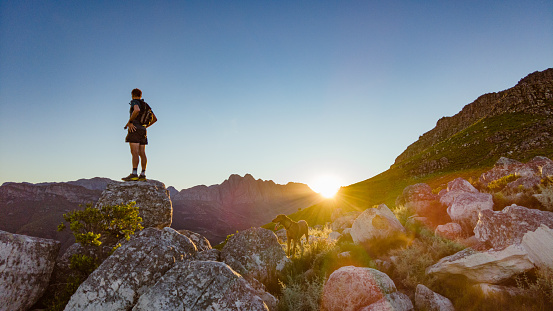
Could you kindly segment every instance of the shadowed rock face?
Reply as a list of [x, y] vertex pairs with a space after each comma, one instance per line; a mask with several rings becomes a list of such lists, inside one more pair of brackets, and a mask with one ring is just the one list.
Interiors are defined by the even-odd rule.
[[248, 282], [224, 263], [211, 261], [190, 261], [178, 263], [170, 270], [152, 287], [146, 293], [142, 295], [132, 311], [143, 311], [156, 310], [161, 311], [186, 310], [270, 310]]
[[0, 310], [27, 310], [41, 297], [47, 286], [60, 248], [60, 242], [52, 240], [31, 237], [0, 231]]
[[146, 181], [134, 181], [121, 183], [115, 182], [109, 183], [96, 204], [96, 207], [125, 204], [134, 201], [139, 208], [139, 214], [142, 218], [144, 228], [151, 227], [160, 229], [171, 226], [172, 218], [172, 205], [168, 191], [163, 183], [153, 180]]
[[161, 230], [153, 228], [147, 228], [134, 236], [120, 247], [97, 268], [79, 287], [64, 310], [128, 310], [133, 307], [138, 299], [148, 288], [152, 286], [170, 269], [178, 262], [192, 258], [197, 249], [193, 242], [187, 237], [170, 228], [165, 228]]

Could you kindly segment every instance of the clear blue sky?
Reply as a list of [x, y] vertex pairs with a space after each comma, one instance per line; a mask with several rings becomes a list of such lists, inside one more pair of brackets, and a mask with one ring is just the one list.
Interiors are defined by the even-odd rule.
[[279, 183], [296, 182], [311, 183], [318, 175], [333, 174], [340, 177], [345, 185], [365, 180], [389, 168], [399, 154], [425, 132], [433, 128], [440, 117], [453, 115], [482, 94], [507, 89], [531, 72], [553, 67], [553, 1], [536, 1], [0, 1], [0, 183], [8, 181], [21, 182], [67, 181], [98, 176], [119, 179], [131, 171], [129, 146], [124, 141], [131, 90], [138, 86], [160, 120], [148, 132], [148, 176], [180, 189], [220, 183], [231, 174], [245, 174]]

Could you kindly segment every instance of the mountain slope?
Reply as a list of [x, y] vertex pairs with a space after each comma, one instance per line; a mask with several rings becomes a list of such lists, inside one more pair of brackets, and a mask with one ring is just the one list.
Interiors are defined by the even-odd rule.
[[501, 92], [482, 95], [472, 103], [467, 105], [457, 115], [441, 118], [437, 123], [436, 127], [423, 135], [406, 149], [388, 170], [372, 178], [343, 188], [334, 200], [321, 203], [290, 215], [294, 219], [305, 219], [312, 224], [323, 224], [328, 221], [333, 210], [338, 207], [344, 210], [363, 210], [374, 205], [384, 203], [393, 208], [396, 198], [407, 185], [423, 182], [430, 184], [432, 188], [442, 187], [449, 181], [457, 177], [462, 177], [466, 179], [475, 178], [488, 169], [502, 156], [525, 162], [538, 155], [553, 158], [553, 68], [540, 72], [535, 72], [520, 80], [516, 86]]

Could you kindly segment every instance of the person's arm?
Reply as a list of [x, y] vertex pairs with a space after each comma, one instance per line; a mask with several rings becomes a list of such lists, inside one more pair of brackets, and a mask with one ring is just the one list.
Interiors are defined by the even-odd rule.
[[129, 128], [130, 132], [134, 132], [136, 129], [136, 128], [132, 123], [133, 120], [137, 117], [140, 112], [140, 110], [139, 105], [134, 105], [134, 109], [132, 114], [128, 122], [125, 126], [124, 129], [127, 129], [127, 127]]
[[157, 122], [157, 117], [156, 117], [154, 112], [152, 110], [153, 119], [151, 123], [146, 127], [148, 127], [152, 125], [156, 122]]

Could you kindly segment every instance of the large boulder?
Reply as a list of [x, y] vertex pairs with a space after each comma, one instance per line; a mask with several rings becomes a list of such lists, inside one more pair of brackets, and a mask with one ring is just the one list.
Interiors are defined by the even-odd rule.
[[278, 243], [276, 235], [271, 231], [263, 228], [250, 228], [233, 235], [222, 249], [221, 256], [222, 261], [229, 265], [233, 269], [248, 279], [253, 277], [265, 284], [270, 281], [275, 269], [278, 273], [283, 270], [286, 264], [290, 262], [285, 253], [281, 245]]
[[383, 298], [372, 304], [362, 308], [358, 311], [413, 311], [414, 309], [413, 304], [408, 296], [400, 292], [397, 291], [390, 294], [385, 295]]
[[114, 182], [109, 183], [96, 204], [96, 207], [116, 205], [122, 205], [134, 201], [139, 208], [139, 214], [143, 221], [142, 225], [146, 228], [151, 227], [160, 229], [171, 226], [173, 209], [168, 190], [166, 189], [164, 184], [158, 181], [152, 180], [146, 181]]
[[193, 242], [187, 237], [170, 228], [159, 229], [147, 228], [135, 235], [120, 247], [97, 268], [79, 287], [66, 306], [65, 310], [69, 311], [86, 310], [128, 310], [133, 307], [139, 297], [158, 281], [177, 262], [192, 258], [197, 249]]
[[474, 230], [475, 235], [477, 239], [488, 244], [494, 248], [500, 248], [515, 244], [520, 244], [524, 235], [530, 231], [534, 231], [543, 224], [553, 229], [553, 212], [543, 211], [537, 210], [515, 205], [511, 205], [500, 211], [495, 212], [487, 210], [480, 213], [478, 222]]
[[526, 251], [521, 246], [513, 245], [501, 250], [491, 250], [484, 252], [478, 252], [471, 249], [466, 249], [453, 255], [443, 258], [435, 264], [426, 269], [426, 274], [434, 276], [443, 279], [448, 279], [460, 277], [474, 283], [481, 283], [498, 284], [508, 279], [517, 274], [531, 270], [535, 267], [529, 259]]
[[479, 212], [486, 210], [493, 211], [493, 200], [491, 194], [481, 193], [467, 181], [461, 178], [458, 178], [448, 183], [447, 191], [443, 192], [440, 197], [440, 201], [447, 206], [447, 212], [453, 221], [461, 225], [464, 231], [470, 235], [473, 231], [474, 226], [477, 224]]
[[447, 298], [431, 290], [422, 284], [418, 284], [416, 288], [415, 299], [415, 305], [417, 310], [438, 311], [454, 311], [455, 309], [451, 301]]
[[387, 295], [396, 291], [396, 287], [394, 283], [386, 274], [374, 269], [362, 267], [347, 266], [334, 271], [330, 276], [323, 289], [322, 302], [322, 306], [323, 310], [334, 311], [332, 310], [349, 311], [358, 310], [363, 307], [368, 306], [378, 301]]
[[48, 285], [60, 247], [60, 242], [53, 240], [26, 236], [0, 231], [0, 309], [5, 311], [28, 310], [42, 295]]
[[[530, 161], [526, 163], [526, 167], [532, 170], [537, 175], [542, 175], [542, 168], [550, 165], [553, 165], [553, 161], [550, 159], [546, 157], [542, 156], [536, 156]], [[542, 177], [547, 177], [547, 175], [546, 175]]]
[[350, 233], [354, 242], [360, 244], [373, 244], [382, 241], [392, 241], [401, 237], [405, 233], [405, 229], [390, 209], [384, 204], [382, 204], [377, 207], [366, 209], [362, 214], [358, 216], [352, 226]]
[[529, 259], [538, 267], [542, 269], [553, 269], [553, 229], [551, 229], [545, 225], [541, 225], [537, 230], [528, 232], [524, 236], [520, 245], [528, 252]]
[[436, 194], [432, 193], [432, 188], [427, 184], [423, 183], [420, 183], [408, 186], [403, 190], [401, 195], [397, 197], [395, 205], [398, 206], [402, 205], [406, 207], [411, 213], [421, 215], [425, 215], [429, 212], [427, 211], [438, 198]]
[[163, 276], [155, 285], [151, 287], [140, 297], [132, 311], [144, 311], [155, 310], [159, 311], [188, 310], [270, 310], [264, 302], [257, 294], [256, 290], [241, 276], [224, 263], [211, 261], [187, 261], [178, 263]]

